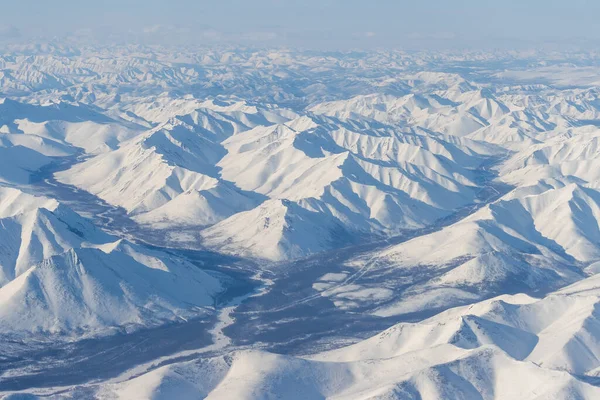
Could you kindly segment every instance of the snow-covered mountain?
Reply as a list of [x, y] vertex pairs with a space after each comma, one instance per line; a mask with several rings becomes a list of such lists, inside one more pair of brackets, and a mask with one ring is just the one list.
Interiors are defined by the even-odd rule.
[[124, 399], [140, 395], [144, 398], [166, 399], [174, 397], [220, 399], [230, 398], [255, 399], [278, 397], [293, 399], [318, 398], [355, 399], [390, 398], [412, 399], [469, 398], [496, 399], [595, 399], [600, 393], [600, 389], [593, 384], [598, 368], [598, 318], [596, 310], [600, 298], [598, 278], [594, 276], [538, 299], [523, 295], [505, 295], [467, 306], [450, 309], [421, 322], [397, 324], [375, 336], [347, 347], [303, 357], [295, 357], [253, 350], [243, 350], [224, 357], [206, 358], [163, 366], [126, 382], [95, 386], [92, 391], [102, 398]]
[[105, 233], [67, 207], [50, 198], [33, 196], [17, 189], [0, 187], [0, 314], [3, 322], [0, 334], [10, 337], [27, 334], [95, 335], [116, 328], [138, 328], [206, 314], [202, 308], [213, 306], [214, 296], [224, 289], [218, 278], [199, 270], [196, 266], [170, 255], [132, 244]]
[[[36, 139], [19, 139], [23, 141], [39, 142], [41, 153], [48, 155], [63, 155], [53, 148], [64, 149], [69, 147], [82, 148], [88, 153], [100, 153], [117, 147], [120, 142], [138, 134], [144, 128], [124, 120], [110, 118], [90, 105], [80, 104], [71, 104], [67, 102], [39, 105], [21, 103], [10, 99], [3, 99], [0, 105], [0, 132], [7, 134], [20, 134], [32, 136]], [[46, 154], [53, 149], [55, 154]]]
[[[43, 167], [51, 163], [52, 160], [43, 154], [31, 148], [32, 143], [28, 143], [28, 146], [23, 146], [19, 141], [15, 144], [12, 138], [0, 134], [0, 183], [11, 184], [27, 183], [31, 180], [32, 174], [39, 170]], [[37, 142], [32, 145], [37, 146]]]
[[331, 399], [598, 399], [600, 350], [597, 315], [600, 263], [600, 91], [597, 87], [600, 58], [591, 52], [406, 52], [390, 50], [354, 52], [80, 45], [73, 44], [0, 45], [0, 395], [69, 399], [274, 398]]
[[[201, 220], [190, 221], [197, 226], [210, 225], [234, 213], [246, 210], [257, 204], [261, 196], [244, 193], [219, 177], [216, 165], [226, 151], [220, 142], [260, 122], [271, 123], [261, 112], [247, 114], [243, 111], [236, 111], [220, 113], [207, 109], [197, 109], [186, 115], [173, 118], [123, 144], [119, 149], [97, 156], [58, 175], [62, 181], [81, 187], [116, 205], [121, 206], [134, 215], [151, 212], [140, 219], [144, 222], [157, 222], [173, 220], [170, 223], [178, 224], [182, 220], [177, 218], [179, 203], [197, 209], [199, 214], [205, 214]], [[219, 198], [225, 193], [225, 204], [216, 204], [213, 199]], [[271, 119], [282, 120], [286, 118], [265, 111]], [[237, 115], [236, 120], [230, 114]]]
[[44, 333], [73, 336], [86, 336], [106, 333], [117, 328], [131, 330], [207, 315], [214, 302], [214, 296], [223, 289], [219, 280], [199, 270], [195, 266], [122, 243], [102, 248], [72, 248], [61, 254], [49, 257], [31, 267], [0, 289], [0, 314], [4, 323], [0, 332], [4, 335], [37, 334]]
[[3, 238], [3, 245], [0, 284], [3, 286], [28, 270], [31, 266], [40, 262], [44, 259], [64, 252], [72, 248], [101, 243], [108, 240], [109, 236], [98, 230], [89, 222], [55, 200], [43, 197], [37, 197], [24, 193], [17, 189], [0, 187], [0, 200], [2, 205], [0, 217], [1, 223], [0, 234]]
[[[277, 214], [281, 203], [273, 202], [262, 204], [266, 199], [292, 201], [307, 214], [315, 213], [330, 221], [334, 230], [324, 234], [335, 236], [345, 230], [357, 235], [387, 235], [425, 226], [449, 214], [455, 209], [475, 201], [478, 190], [474, 169], [497, 149], [480, 143], [464, 141], [465, 150], [432, 135], [403, 132], [394, 127], [360, 120], [345, 121], [311, 115], [299, 117], [286, 122], [238, 131], [239, 126], [216, 130], [217, 122], [210, 119], [199, 120], [196, 112], [179, 117], [125, 143], [118, 150], [97, 156], [56, 175], [60, 181], [91, 191], [110, 203], [124, 207], [139, 222], [167, 228], [184, 224], [200, 229], [220, 223], [199, 236], [209, 238], [204, 245], [227, 252], [277, 260], [297, 257], [332, 248], [332, 244], [345, 244], [347, 240], [325, 240], [318, 246], [304, 247], [296, 240], [294, 252], [276, 252], [239, 240], [238, 225], [250, 223], [257, 229], [265, 222], [251, 215]], [[284, 232], [272, 237], [274, 247], [289, 240]], [[189, 219], [181, 218], [181, 205], [189, 211]], [[250, 253], [243, 249], [253, 247]]]
[[338, 220], [329, 216], [310, 211], [289, 200], [272, 199], [264, 202], [254, 209], [236, 214], [201, 232], [205, 245], [226, 253], [232, 253], [248, 257], [260, 257], [274, 260], [291, 259], [301, 257], [309, 253], [316, 253], [340, 246], [351, 244], [361, 239], [348, 232]]

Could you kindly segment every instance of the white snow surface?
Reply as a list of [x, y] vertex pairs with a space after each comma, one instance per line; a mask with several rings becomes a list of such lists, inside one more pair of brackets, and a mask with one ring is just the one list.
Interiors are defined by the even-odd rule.
[[[26, 45], [0, 44], [0, 335], [2, 342], [0, 393], [8, 398], [107, 399], [527, 399], [600, 399], [600, 324], [598, 320], [600, 255], [600, 56], [589, 52], [406, 52], [391, 50], [348, 52], [107, 46], [47, 43]], [[115, 362], [101, 338], [128, 339], [136, 333], [175, 326], [185, 328], [195, 321], [207, 322], [195, 337], [209, 336], [213, 342], [191, 349], [171, 336], [143, 348], [157, 358], [148, 361], [133, 351]], [[75, 352], [69, 362], [98, 369], [76, 374], [65, 370], [66, 358], [52, 364], [64, 349]], [[316, 326], [324, 317], [334, 324], [328, 328]]]
[[582, 377], [596, 377], [598, 369], [598, 334], [599, 324], [596, 309], [600, 299], [600, 282], [595, 276], [539, 299], [523, 295], [504, 295], [467, 306], [451, 309], [417, 323], [400, 323], [375, 336], [347, 347], [303, 357], [286, 356], [255, 350], [243, 350], [224, 357], [204, 358], [163, 366], [124, 382], [92, 386], [96, 399], [166, 399], [170, 398], [245, 399], [283, 398], [290, 399], [438, 399], [442, 398], [463, 399], [593, 399], [600, 395], [600, 389], [586, 382]]
[[115, 329], [136, 329], [206, 314], [205, 308], [213, 307], [213, 297], [223, 289], [219, 279], [203, 272], [190, 263], [167, 254], [130, 243], [101, 231], [91, 223], [54, 199], [30, 195], [17, 189], [0, 187], [0, 317], [3, 322], [0, 334], [17, 337], [21, 335], [50, 334], [73, 336], [105, 334]]

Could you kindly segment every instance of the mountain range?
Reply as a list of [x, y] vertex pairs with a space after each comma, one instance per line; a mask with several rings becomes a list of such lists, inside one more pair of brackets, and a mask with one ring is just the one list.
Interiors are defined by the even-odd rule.
[[594, 399], [600, 396], [600, 330], [596, 312], [600, 291], [600, 116], [600, 94], [592, 75], [587, 82], [578, 72], [598, 68], [598, 57], [585, 53], [489, 53], [321, 52], [282, 50], [152, 48], [139, 46], [77, 47], [54, 43], [41, 46], [7, 46], [0, 54], [0, 392], [5, 398], [108, 399], [236, 398], [361, 399]]

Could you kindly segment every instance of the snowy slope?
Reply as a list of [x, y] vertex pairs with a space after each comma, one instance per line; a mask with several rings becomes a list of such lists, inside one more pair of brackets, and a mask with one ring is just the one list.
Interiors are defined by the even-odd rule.
[[[399, 132], [387, 125], [372, 126], [364, 121], [342, 121], [323, 117], [303, 116], [281, 124], [256, 127], [238, 132], [241, 128], [225, 124], [214, 111], [202, 111], [204, 120], [196, 113], [178, 117], [122, 145], [118, 150], [97, 156], [56, 175], [58, 179], [91, 192], [109, 202], [123, 207], [142, 223], [164, 228], [186, 225], [200, 229], [256, 207], [265, 199], [293, 201], [310, 213], [318, 213], [358, 235], [368, 233], [383, 235], [424, 226], [448, 214], [454, 209], [473, 202], [478, 191], [473, 169], [484, 161], [478, 150], [491, 151], [475, 144], [464, 151], [454, 144], [422, 134]], [[206, 242], [208, 246], [242, 254], [251, 245], [238, 240], [229, 241], [236, 233], [235, 224], [228, 223], [201, 235], [212, 238]], [[345, 240], [327, 240], [320, 245], [277, 255], [266, 247], [262, 257], [278, 259], [304, 255], [330, 248], [334, 242], [341, 245]], [[254, 246], [253, 255], [261, 256], [261, 247]]]
[[[597, 319], [600, 261], [600, 91], [597, 87], [600, 59], [594, 52], [433, 52], [384, 50], [330, 52], [266, 49], [78, 45], [77, 38], [67, 44], [3, 44], [0, 57], [0, 149], [0, 335], [3, 339], [0, 395], [19, 389], [45, 398], [154, 399], [188, 398], [477, 399], [598, 399], [600, 325]], [[180, 257], [189, 257], [207, 266], [204, 271]], [[243, 278], [230, 283], [220, 272]]]
[[462, 93], [455, 99], [449, 99], [434, 95], [411, 94], [398, 98], [377, 95], [356, 97], [348, 101], [341, 101], [321, 104], [312, 108], [313, 112], [344, 118], [350, 117], [356, 114], [377, 120], [383, 123], [416, 125], [437, 132], [450, 135], [465, 136], [489, 124], [489, 122], [501, 117], [509, 111], [507, 107], [499, 102], [490, 95], [480, 91]]
[[388, 126], [382, 125], [373, 127], [362, 121], [342, 121], [320, 117], [305, 116], [277, 126], [264, 128], [259, 127], [232, 137], [223, 143], [228, 152], [218, 164], [222, 169], [221, 175], [245, 190], [261, 193], [273, 199], [283, 199], [293, 201], [310, 211], [321, 213], [327, 218], [334, 217], [349, 230], [361, 235], [365, 233], [381, 235], [424, 226], [448, 214], [450, 210], [474, 201], [477, 189], [473, 174], [469, 168], [483, 161], [476, 153], [465, 153], [452, 144], [428, 136], [399, 132]]
[[577, 178], [582, 182], [594, 183], [600, 179], [596, 166], [598, 158], [600, 138], [600, 129], [595, 126], [585, 126], [553, 132], [548, 140], [530, 147], [515, 154], [502, 165], [499, 169], [502, 179], [509, 183], [517, 185], [530, 185], [539, 180], [566, 176]]
[[253, 193], [240, 191], [232, 185], [225, 183], [206, 189], [189, 189], [176, 196], [170, 201], [150, 211], [135, 216], [134, 220], [142, 224], [151, 226], [158, 229], [179, 226], [201, 227], [210, 226], [222, 221], [227, 218], [250, 209], [262, 201], [263, 197]]
[[219, 281], [190, 264], [175, 260], [169, 260], [166, 255], [153, 254], [127, 244], [119, 244], [113, 249], [72, 248], [61, 254], [47, 258], [35, 265], [0, 289], [0, 313], [3, 323], [0, 334], [11, 335], [34, 333], [77, 335], [93, 335], [105, 332], [112, 328], [132, 328], [147, 327], [184, 318], [196, 317], [205, 313], [201, 308], [213, 305], [213, 296], [222, 289]]
[[55, 200], [26, 194], [16, 189], [0, 187], [0, 314], [3, 322], [0, 334], [9, 335], [49, 333], [54, 334], [70, 334], [86, 332], [91, 335], [115, 328], [147, 326], [204, 314], [202, 307], [212, 306], [214, 295], [223, 289], [220, 281], [186, 262], [169, 255], [127, 243], [98, 229], [90, 222]]
[[341, 279], [329, 279], [325, 271], [312, 282], [312, 289], [329, 300], [341, 310], [364, 312], [385, 317], [426, 313], [504, 293], [544, 293], [581, 279], [600, 259], [600, 192], [596, 189], [561, 180], [548, 180], [532, 186], [518, 188], [460, 220], [445, 227], [393, 245], [380, 246], [374, 250], [357, 252], [330, 270]]
[[116, 120], [89, 106], [81, 104], [71, 104], [67, 102], [59, 102], [54, 104], [40, 105], [25, 104], [5, 98], [0, 105], [0, 128], [4, 133], [21, 134], [40, 138], [55, 145], [71, 146], [82, 148], [88, 153], [101, 153], [116, 148], [120, 142], [141, 133], [142, 127], [123, 120]]
[[96, 390], [100, 396], [125, 398], [143, 389], [143, 398], [166, 398], [176, 395], [191, 398], [196, 396], [214, 399], [238, 398], [243, 399], [283, 398], [314, 399], [320, 398], [347, 399], [391, 398], [396, 399], [480, 398], [485, 399], [593, 399], [600, 395], [600, 389], [586, 382], [585, 377], [596, 377], [598, 365], [597, 350], [598, 321], [595, 309], [600, 299], [598, 279], [594, 276], [540, 299], [524, 295], [502, 296], [468, 306], [451, 309], [419, 323], [403, 323], [396, 325], [373, 337], [348, 347], [304, 357], [296, 357], [246, 350], [233, 353], [231, 362], [226, 358], [199, 359], [162, 367], [123, 383], [100, 385]]
[[352, 243], [360, 238], [350, 234], [339, 221], [331, 217], [306, 210], [295, 203], [287, 200], [268, 200], [254, 209], [236, 214], [203, 231], [204, 244], [219, 251], [249, 257], [264, 258], [276, 261], [295, 258]]
[[[247, 352], [236, 354], [231, 367], [224, 379], [206, 398], [211, 399], [228, 399], [230, 395], [240, 399], [284, 398], [289, 399], [371, 399], [375, 398], [396, 399], [469, 399], [473, 398], [538, 400], [543, 399], [594, 399], [599, 393], [597, 388], [576, 379], [566, 372], [540, 368], [531, 363], [514, 360], [501, 351], [490, 347], [483, 347], [475, 350], [445, 349], [439, 348], [435, 351], [421, 351], [407, 356], [344, 362], [313, 361], [260, 352]], [[223, 361], [212, 360], [164, 367], [149, 374], [136, 378], [122, 386], [109, 386], [100, 390], [102, 396], [124, 399], [140, 393], [140, 398], [168, 399], [172, 396], [184, 398], [203, 397], [216, 384], [206, 377], [223, 375]]]
[[41, 153], [26, 146], [24, 146], [18, 142], [14, 143], [12, 139], [5, 137], [0, 133], [0, 183], [9, 184], [23, 184], [29, 182], [33, 174], [41, 168], [51, 163], [52, 159]]
[[[186, 115], [175, 118], [122, 145], [118, 150], [95, 157], [56, 176], [63, 181], [84, 188], [109, 202], [123, 207], [133, 214], [152, 213], [140, 217], [138, 221], [146, 223], [159, 222], [172, 226], [181, 223], [181, 204], [192, 209], [190, 216], [200, 217], [191, 224], [198, 226], [210, 225], [237, 212], [244, 211], [257, 205], [262, 197], [258, 195], [246, 194], [219, 178], [216, 164], [226, 151], [219, 142], [249, 127], [236, 120], [207, 109], [200, 109]], [[251, 121], [252, 117], [240, 112], [245, 118]], [[214, 197], [226, 199], [221, 205], [219, 201]]]
[[19, 190], [0, 187], [0, 235], [2, 239], [2, 248], [0, 252], [0, 285], [3, 286], [25, 272], [33, 265], [38, 263], [47, 258], [64, 252], [72, 248], [102, 243], [110, 239], [110, 236], [97, 229], [94, 225], [55, 200], [43, 197], [37, 197], [23, 193]]
[[517, 361], [509, 357], [502, 350], [483, 347], [475, 350], [462, 350], [454, 348], [426, 350], [402, 357], [362, 360], [349, 363], [308, 361], [270, 354], [250, 353], [239, 355], [225, 379], [207, 398], [212, 399], [224, 399], [231, 395], [241, 399], [256, 399], [280, 396], [291, 399], [315, 399], [319, 398], [356, 399], [388, 398], [393, 399], [426, 399], [431, 400], [443, 398], [468, 399], [472, 398], [495, 399], [568, 399], [575, 398], [592, 399], [598, 395], [598, 388], [577, 380], [566, 372], [543, 369], [531, 363]]
[[[376, 262], [372, 269], [392, 274], [394, 270], [409, 272], [425, 267], [429, 274], [426, 280], [421, 280], [405, 291], [401, 299], [386, 305], [375, 312], [379, 315], [392, 315], [440, 307], [446, 304], [458, 304], [471, 301], [482, 296], [508, 292], [523, 291], [532, 293], [558, 287], [579, 279], [584, 275], [583, 268], [600, 258], [600, 239], [598, 232], [600, 196], [596, 190], [572, 184], [558, 187], [537, 187], [524, 195], [514, 192], [487, 206], [465, 219], [441, 230], [388, 248], [375, 254], [367, 253], [347, 263], [355, 268], [373, 264], [372, 258], [376, 256]], [[326, 290], [323, 295], [332, 296]]]

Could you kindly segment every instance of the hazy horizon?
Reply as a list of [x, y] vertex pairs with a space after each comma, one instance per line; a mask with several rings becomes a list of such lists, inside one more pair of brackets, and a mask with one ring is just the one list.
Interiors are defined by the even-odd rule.
[[27, 0], [12, 2], [1, 0], [3, 11], [0, 17], [0, 39], [9, 42], [70, 37], [84, 41], [127, 42], [146, 44], [230, 44], [272, 46], [288, 46], [321, 49], [400, 47], [415, 49], [493, 48], [578, 47], [595, 47], [600, 35], [600, 30], [594, 20], [600, 11], [600, 3], [583, 0], [565, 1], [547, 0], [490, 2], [463, 0], [452, 2], [433, 0], [416, 2], [384, 0], [369, 2], [350, 0], [299, 1], [267, 0], [246, 1], [228, 0], [218, 2], [183, 0], [166, 1], [162, 0], [109, 0], [94, 3], [69, 0], [50, 2]]

